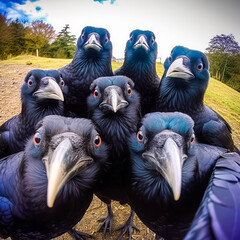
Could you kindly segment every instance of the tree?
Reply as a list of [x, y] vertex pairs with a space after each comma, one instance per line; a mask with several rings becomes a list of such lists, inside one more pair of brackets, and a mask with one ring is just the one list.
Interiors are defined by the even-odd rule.
[[29, 52], [38, 51], [38, 49], [41, 53], [41, 48], [46, 47], [55, 37], [55, 31], [53, 27], [49, 24], [45, 23], [42, 21], [36, 20], [38, 21], [33, 21], [27, 28], [26, 26], [26, 31], [27, 51]]
[[76, 39], [75, 35], [71, 35], [69, 29], [69, 24], [66, 24], [63, 28], [58, 34], [56, 39], [51, 45], [51, 49], [52, 57], [63, 58], [73, 58], [75, 50], [76, 46], [75, 48]]
[[240, 54], [240, 47], [232, 34], [228, 35], [222, 34], [221, 35], [217, 35], [210, 40], [209, 45], [206, 49], [207, 50], [209, 54], [208, 55], [210, 63], [210, 72], [212, 76], [221, 81], [225, 81], [226, 79], [225, 78], [226, 74], [229, 74], [228, 70], [232, 67], [231, 66], [230, 64], [234, 64], [234, 56]]
[[23, 24], [24, 23], [19, 22], [19, 21], [17, 18], [16, 20], [11, 22], [8, 27], [10, 35], [9, 41], [8, 45], [9, 44], [11, 50], [9, 51], [15, 56], [16, 56], [24, 52], [25, 52], [26, 48], [25, 35], [25, 28]]
[[10, 32], [9, 31], [7, 23], [7, 19], [1, 13], [0, 15], [0, 33], [1, 31], [0, 38], [0, 59], [6, 59], [8, 55], [10, 52], [10, 47], [9, 42], [11, 38]]

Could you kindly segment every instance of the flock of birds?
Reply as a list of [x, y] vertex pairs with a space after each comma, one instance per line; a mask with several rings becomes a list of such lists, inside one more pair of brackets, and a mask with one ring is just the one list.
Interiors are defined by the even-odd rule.
[[218, 114], [202, 102], [209, 80], [209, 62], [202, 52], [179, 46], [174, 47], [164, 64], [165, 70], [161, 80], [156, 71], [157, 45], [153, 31], [133, 30], [126, 44], [124, 64], [113, 73], [111, 65], [112, 45], [109, 32], [104, 28], [84, 27], [78, 40], [75, 55], [71, 63], [57, 70], [48, 70], [34, 69], [27, 74], [21, 89], [22, 112], [6, 121], [0, 128], [0, 236], [4, 238], [21, 239], [50, 239], [67, 232], [75, 239], [85, 239], [92, 236], [72, 229], [80, 221], [90, 204], [94, 194], [107, 204], [108, 215], [101, 219], [100, 229], [104, 240], [107, 230], [112, 231], [113, 215], [110, 201], [115, 200], [123, 204], [128, 203], [132, 209], [127, 223], [117, 229], [122, 231], [119, 240], [126, 234], [131, 238], [133, 229], [139, 230], [133, 223], [134, 212], [156, 235], [156, 239], [240, 239], [240, 158], [239, 151], [234, 145], [229, 124]]

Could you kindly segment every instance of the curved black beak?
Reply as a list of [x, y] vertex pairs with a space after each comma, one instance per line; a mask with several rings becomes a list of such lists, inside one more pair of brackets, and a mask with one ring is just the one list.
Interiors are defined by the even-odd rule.
[[187, 63], [190, 63], [190, 59], [188, 57], [184, 56], [180, 57], [179, 57], [174, 61], [173, 61], [168, 70], [166, 74], [166, 77], [173, 78], [178, 78], [188, 80], [195, 78], [194, 74], [191, 72], [190, 68], [189, 68]]
[[134, 45], [134, 47], [135, 49], [141, 47], [142, 47], [147, 51], [149, 49], [149, 45], [148, 45], [146, 36], [142, 34], [143, 35], [140, 35], [138, 39]]
[[41, 79], [40, 85], [38, 89], [33, 95], [39, 99], [53, 99], [57, 100], [64, 101], [64, 99], [62, 91], [60, 87], [57, 83], [58, 82], [54, 81], [51, 77], [45, 77]]
[[173, 194], [175, 200], [179, 200], [181, 192], [182, 172], [183, 156], [182, 151], [176, 143], [171, 136], [167, 137], [167, 138], [162, 146], [163, 139], [162, 141], [163, 136], [160, 134], [155, 136], [154, 144], [151, 148], [142, 154], [142, 157], [148, 161], [155, 166], [155, 168], [163, 177], [168, 183], [172, 190]]
[[[47, 204], [49, 208], [53, 207], [56, 197], [58, 193], [69, 180], [78, 174], [81, 168], [87, 164], [93, 161], [93, 160], [87, 153], [86, 149], [83, 148], [84, 144], [80, 145], [78, 150], [74, 149], [72, 143], [73, 139], [79, 138], [79, 136], [73, 133], [68, 136], [60, 135], [59, 134], [59, 138], [63, 138], [56, 148], [48, 153], [43, 159], [46, 167], [48, 181], [47, 194]], [[56, 142], [56, 140], [53, 141]]]
[[123, 95], [122, 90], [120, 87], [116, 86], [108, 86], [104, 91], [103, 101], [102, 102], [99, 107], [101, 108], [99, 109], [107, 109], [112, 111], [116, 113], [118, 110], [128, 106], [129, 103], [126, 101]]
[[96, 49], [94, 50], [101, 51], [99, 50], [103, 47], [102, 46], [99, 41], [100, 37], [98, 33], [91, 33], [90, 35], [89, 33], [88, 39], [84, 45], [84, 48], [88, 49], [89, 48]]

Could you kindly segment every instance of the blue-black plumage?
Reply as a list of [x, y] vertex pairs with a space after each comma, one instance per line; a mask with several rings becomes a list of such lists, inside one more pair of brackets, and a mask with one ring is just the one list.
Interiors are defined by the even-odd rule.
[[23, 150], [26, 142], [30, 136], [34, 133], [36, 124], [44, 117], [50, 115], [64, 115], [64, 107], [63, 103], [64, 99], [63, 95], [62, 90], [64, 86], [64, 81], [61, 76], [60, 72], [56, 70], [51, 70], [33, 69], [26, 75], [25, 80], [21, 88], [21, 96], [22, 106], [21, 113], [13, 117], [1, 125], [0, 130], [0, 158]]
[[203, 98], [209, 82], [209, 63], [205, 54], [199, 51], [189, 49], [181, 46], [177, 46], [172, 49], [171, 54], [164, 62], [164, 66], [165, 70], [160, 84], [157, 102], [154, 111], [167, 112], [179, 111], [190, 115], [195, 122], [194, 129], [196, 136], [200, 142], [226, 148], [232, 151], [240, 152], [234, 145], [231, 134], [231, 128], [227, 122], [217, 113], [212, 109], [203, 103]]
[[125, 53], [125, 57], [123, 65], [118, 69], [114, 71], [114, 75], [124, 75], [132, 79], [135, 84], [135, 89], [140, 93], [141, 99], [141, 110], [143, 115], [151, 111], [153, 103], [156, 101], [157, 94], [160, 81], [156, 71], [157, 45], [153, 31], [145, 31], [137, 29], [130, 33], [130, 37], [126, 44]]
[[65, 104], [67, 111], [70, 112], [79, 117], [87, 117], [87, 108], [86, 99], [90, 93], [89, 88], [94, 79], [103, 76], [112, 76], [113, 74], [111, 65], [112, 53], [112, 44], [110, 40], [110, 34], [106, 29], [102, 28], [98, 28], [90, 26], [86, 26], [82, 31], [78, 39], [75, 54], [73, 59], [71, 63], [59, 69], [62, 75], [66, 85], [64, 92]]
[[[239, 173], [240, 168], [239, 163], [240, 159], [238, 153], [228, 153], [227, 149], [196, 142], [193, 127], [195, 122], [187, 115], [179, 112], [163, 113], [158, 112], [148, 114], [143, 118], [139, 131], [131, 136], [129, 142], [132, 163], [131, 176], [131, 187], [129, 191], [129, 197], [130, 205], [145, 225], [146, 225], [159, 236], [168, 239], [181, 239], [186, 235], [205, 192], [208, 185], [212, 192], [207, 194], [201, 208], [205, 208], [214, 206], [216, 214], [220, 215], [224, 210], [223, 217], [215, 217], [210, 211], [206, 214], [218, 222], [214, 223], [214, 228], [219, 224], [223, 224], [224, 217], [233, 223], [235, 226], [239, 224], [239, 213], [231, 215], [232, 211], [236, 211], [240, 202], [238, 197], [235, 197], [234, 188], [239, 192]], [[221, 190], [222, 185], [224, 188], [231, 187], [224, 190], [230, 194], [228, 200]], [[219, 210], [218, 206], [221, 202], [230, 206]], [[201, 219], [197, 218], [196, 224], [201, 229]], [[225, 160], [224, 169], [219, 169]], [[212, 173], [215, 177], [214, 182], [210, 177]], [[231, 178], [231, 170], [234, 174]], [[232, 199], [237, 201], [233, 204]], [[212, 221], [207, 218], [206, 222]], [[212, 186], [213, 182], [217, 186]], [[234, 233], [237, 234], [236, 228]], [[221, 174], [223, 176], [215, 176]]]
[[2, 238], [10, 237], [13, 239], [50, 239], [60, 235], [71, 229], [83, 216], [91, 202], [93, 195], [93, 187], [98, 178], [99, 170], [103, 168], [108, 153], [106, 144], [101, 139], [92, 122], [86, 119], [75, 119], [58, 116], [48, 116], [38, 123], [36, 132], [29, 140], [24, 151], [12, 155], [0, 160], [0, 233]]
[[[102, 172], [101, 179], [97, 184], [94, 193], [103, 201], [108, 204], [108, 214], [107, 218], [102, 219], [103, 239], [105, 236], [107, 227], [111, 231], [113, 216], [110, 204], [112, 200], [116, 200], [122, 203], [126, 203], [128, 200], [126, 193], [128, 183], [129, 153], [127, 140], [131, 133], [135, 132], [141, 115], [140, 111], [140, 98], [138, 93], [134, 89], [134, 84], [132, 80], [124, 76], [114, 76], [112, 77], [101, 77], [95, 80], [94, 81], [91, 86], [91, 93], [87, 100], [88, 104], [89, 112], [90, 117], [97, 126], [104, 140], [109, 146], [109, 156], [107, 161], [108, 165]], [[123, 228], [123, 234], [130, 229], [129, 235], [131, 239], [131, 229], [135, 227], [132, 222], [133, 213], [131, 214], [128, 223]]]

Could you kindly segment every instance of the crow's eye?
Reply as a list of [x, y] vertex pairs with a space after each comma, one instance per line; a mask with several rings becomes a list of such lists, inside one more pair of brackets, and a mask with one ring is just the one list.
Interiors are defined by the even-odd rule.
[[108, 43], [109, 39], [107, 36], [105, 39], [105, 43]]
[[99, 135], [95, 137], [94, 142], [95, 146], [98, 147], [101, 145], [101, 137]]
[[195, 140], [195, 135], [193, 134], [191, 138], [190, 143], [193, 144]]
[[133, 37], [131, 35], [129, 41], [132, 42], [133, 41]]
[[132, 94], [132, 89], [129, 85], [127, 91], [129, 96], [130, 95]]
[[197, 68], [200, 72], [203, 68], [203, 64], [201, 62], [200, 64], [198, 64]]
[[34, 81], [30, 78], [27, 83], [28, 83], [28, 86], [32, 86], [33, 82]]
[[94, 93], [94, 97], [97, 98], [98, 98], [99, 94], [97, 89], [95, 89], [93, 95]]
[[61, 79], [60, 82], [60, 84], [62, 87], [65, 86], [65, 83], [63, 79]]
[[83, 41], [85, 37], [84, 38], [84, 34], [83, 35], [82, 33], [81, 38]]
[[151, 43], [154, 44], [155, 40], [156, 39], [152, 38]]
[[37, 147], [41, 142], [41, 134], [38, 132], [36, 132], [33, 138], [34, 143]]
[[170, 62], [172, 61], [172, 57], [170, 55], [168, 58], [169, 63]]
[[144, 137], [142, 132], [140, 129], [137, 134], [137, 138], [139, 142], [142, 142]]

